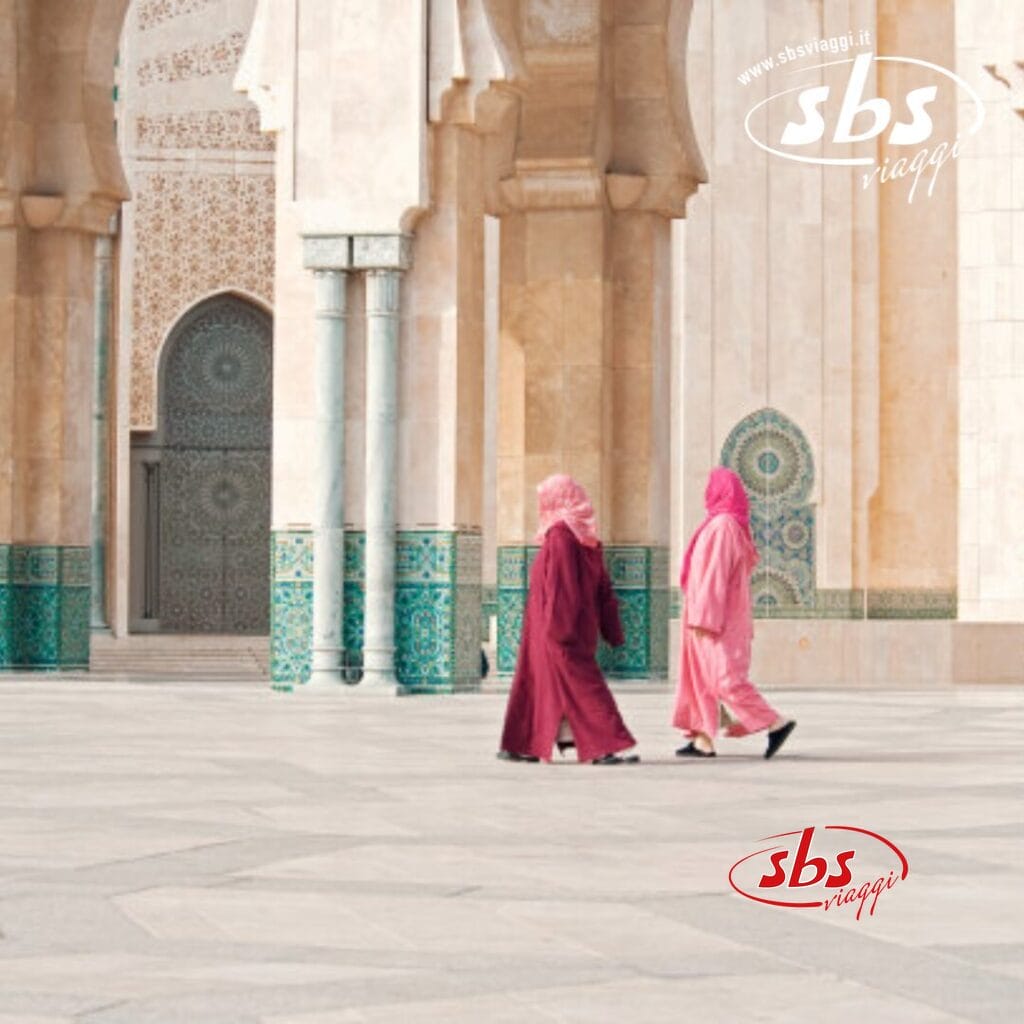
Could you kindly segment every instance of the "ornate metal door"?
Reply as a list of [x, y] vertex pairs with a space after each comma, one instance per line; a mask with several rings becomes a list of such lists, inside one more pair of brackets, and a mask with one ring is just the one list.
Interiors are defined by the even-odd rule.
[[259, 309], [235, 297], [225, 296], [204, 302], [184, 317], [168, 341], [161, 372], [161, 422], [157, 436], [149, 443], [145, 485], [146, 577], [143, 618], [153, 622], [161, 632], [267, 634], [269, 609], [270, 450], [272, 411], [272, 331], [270, 318]]

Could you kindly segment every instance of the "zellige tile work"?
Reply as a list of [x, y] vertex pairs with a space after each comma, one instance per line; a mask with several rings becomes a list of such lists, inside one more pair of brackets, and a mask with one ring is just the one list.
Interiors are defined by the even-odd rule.
[[90, 550], [86, 547], [70, 546], [0, 544], [0, 669], [36, 670], [85, 669], [89, 663], [90, 591]]
[[309, 680], [312, 662], [313, 540], [311, 531], [273, 531], [271, 538], [271, 680], [273, 688], [288, 690]]
[[[399, 531], [396, 544], [395, 657], [397, 679], [405, 693], [448, 693], [477, 689], [480, 683], [481, 605], [480, 569], [482, 540], [476, 531]], [[308, 681], [311, 669], [313, 560], [311, 532], [275, 532], [271, 652], [271, 676], [275, 687], [289, 689]], [[364, 604], [365, 532], [350, 530], [345, 533], [344, 636], [346, 663], [361, 665]]]
[[813, 608], [815, 583], [814, 510], [809, 501], [814, 481], [814, 464], [812, 452], [800, 428], [776, 409], [764, 408], [746, 416], [731, 432], [722, 448], [721, 463], [738, 473], [747, 489], [751, 506], [751, 527], [761, 560], [751, 581], [756, 615], [770, 618], [783, 608]]
[[[668, 551], [661, 546], [605, 546], [605, 559], [618, 601], [626, 642], [620, 649], [611, 649], [602, 642], [598, 654], [599, 664], [609, 677], [619, 679], [661, 679], [667, 675], [669, 593], [667, 585]], [[535, 545], [501, 547], [498, 551], [498, 672], [504, 675], [514, 673], [530, 569], [538, 549]]]

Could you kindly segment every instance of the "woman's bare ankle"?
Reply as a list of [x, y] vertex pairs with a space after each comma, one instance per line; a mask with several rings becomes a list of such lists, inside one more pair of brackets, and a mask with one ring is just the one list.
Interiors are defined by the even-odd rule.
[[709, 753], [714, 751], [714, 745], [710, 737], [706, 734], [698, 732], [694, 735], [693, 742], [696, 749], [704, 753]]

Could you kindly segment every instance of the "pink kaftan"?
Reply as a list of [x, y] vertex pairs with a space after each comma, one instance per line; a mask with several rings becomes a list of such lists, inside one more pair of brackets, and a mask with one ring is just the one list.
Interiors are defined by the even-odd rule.
[[[719, 703], [726, 705], [736, 722], [727, 732], [732, 736], [740, 736], [767, 728], [779, 717], [748, 679], [753, 632], [750, 575], [756, 561], [747, 533], [734, 516], [724, 512], [712, 516], [696, 538], [684, 587], [685, 604], [682, 629], [681, 670], [673, 724], [690, 735], [700, 732], [715, 737], [719, 723]], [[691, 627], [699, 627], [712, 635], [698, 635]]]

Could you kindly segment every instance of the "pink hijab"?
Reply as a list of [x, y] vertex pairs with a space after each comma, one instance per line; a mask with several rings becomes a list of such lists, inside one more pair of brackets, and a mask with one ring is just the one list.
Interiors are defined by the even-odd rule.
[[736, 473], [724, 467], [718, 466], [711, 470], [705, 492], [706, 517], [693, 534], [684, 555], [680, 583], [685, 588], [688, 579], [693, 550], [700, 534], [715, 516], [721, 514], [731, 515], [744, 529], [750, 546], [749, 558], [751, 571], [757, 562], [758, 558], [750, 526], [749, 515], [749, 501], [743, 483]]
[[537, 488], [539, 508], [539, 529], [536, 540], [542, 543], [550, 528], [560, 522], [564, 522], [582, 545], [595, 548], [599, 543], [593, 507], [584, 488], [568, 475], [556, 474], [545, 479]]

